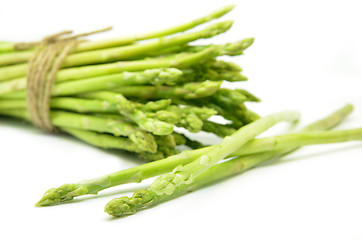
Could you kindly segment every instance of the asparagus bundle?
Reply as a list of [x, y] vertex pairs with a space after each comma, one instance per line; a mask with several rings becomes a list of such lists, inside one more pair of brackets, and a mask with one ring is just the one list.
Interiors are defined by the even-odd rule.
[[[150, 161], [164, 158], [179, 152], [178, 146], [185, 145], [194, 148], [203, 147], [201, 143], [190, 139], [180, 132], [182, 128], [193, 133], [204, 131], [223, 137], [232, 134], [240, 127], [256, 120], [260, 117], [248, 109], [244, 104], [249, 101], [260, 101], [255, 96], [245, 90], [237, 89], [233, 90], [220, 87], [223, 81], [237, 82], [248, 80], [241, 73], [242, 69], [234, 63], [223, 61], [217, 58], [224, 55], [233, 56], [241, 55], [253, 42], [252, 38], [219, 45], [191, 45], [190, 42], [203, 38], [209, 38], [225, 32], [232, 26], [232, 20], [211, 24], [202, 30], [191, 32], [183, 32], [199, 25], [220, 17], [232, 10], [233, 6], [227, 6], [208, 15], [181, 25], [154, 32], [105, 40], [81, 42], [66, 56], [54, 78], [54, 84], [50, 90], [49, 113], [50, 122], [59, 131], [65, 132], [97, 147], [120, 149], [137, 153], [140, 157]], [[0, 42], [0, 114], [32, 121], [32, 116], [29, 111], [27, 90], [29, 62], [37, 51], [37, 43], [22, 43]], [[216, 114], [228, 120], [229, 124], [220, 124], [209, 119]]]

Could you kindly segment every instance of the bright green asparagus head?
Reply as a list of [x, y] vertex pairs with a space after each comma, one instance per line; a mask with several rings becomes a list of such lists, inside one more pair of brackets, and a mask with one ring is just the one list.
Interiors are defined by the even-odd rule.
[[231, 11], [235, 6], [233, 3], [232, 5], [228, 5], [217, 10], [211, 13], [210, 14], [210, 20], [212, 20], [212, 19], [221, 17]]
[[215, 61], [210, 61], [207, 66], [215, 70], [223, 72], [225, 71], [238, 72], [242, 71], [242, 68], [237, 64], [232, 62], [228, 62], [220, 60], [213, 60]]
[[220, 55], [223, 55], [234, 56], [243, 54], [243, 51], [252, 45], [254, 41], [254, 38], [247, 38], [233, 43], [229, 43], [222, 45], [219, 46], [220, 50]]
[[156, 153], [157, 151], [157, 145], [154, 138], [152, 134], [147, 133], [143, 131], [137, 131], [137, 132], [130, 134], [129, 138], [133, 143], [137, 144], [137, 145], [141, 150], [152, 153]]
[[177, 80], [183, 74], [182, 71], [176, 68], [164, 68], [162, 69], [149, 69], [144, 71], [147, 72], [151, 72], [156, 73], [152, 81], [150, 82], [154, 85], [164, 85], [162, 84], [170, 85], [174, 85]]
[[119, 217], [124, 216], [130, 215], [135, 213], [140, 209], [148, 206], [153, 204], [156, 199], [156, 195], [149, 190], [139, 190], [141, 191], [136, 191], [131, 198], [127, 197], [123, 197], [114, 199], [109, 202], [105, 207], [105, 212], [113, 216]]
[[231, 20], [227, 20], [229, 21], [225, 21], [212, 24], [207, 27], [202, 31], [203, 34], [203, 38], [210, 38], [217, 35], [225, 32], [230, 29], [233, 24], [233, 21]]
[[166, 157], [163, 152], [162, 152], [158, 150], [156, 153], [142, 152], [138, 154], [138, 156], [139, 158], [144, 160], [150, 162], [158, 160], [163, 159]]
[[140, 128], [145, 129], [147, 129], [147, 131], [151, 132], [155, 135], [167, 135], [172, 133], [173, 131], [174, 125], [167, 122], [162, 121], [155, 119], [149, 118], [148, 120], [141, 123], [139, 123]]
[[217, 111], [211, 108], [205, 107], [184, 107], [183, 110], [185, 110], [191, 113], [193, 113], [197, 115], [200, 119], [205, 120], [209, 119], [212, 115], [213, 116], [217, 114]]
[[186, 139], [185, 136], [182, 135], [174, 132], [172, 135], [173, 135], [176, 145], [183, 145], [186, 143]]
[[159, 146], [161, 146], [174, 147], [172, 148], [177, 147], [175, 146], [180, 144], [176, 144], [175, 138], [174, 137], [174, 133], [171, 133], [173, 134], [162, 136], [155, 136], [156, 141]]
[[206, 82], [197, 83], [199, 82], [193, 83], [189, 83], [184, 85], [184, 89], [188, 90], [185, 92], [184, 99], [190, 99], [201, 98], [212, 95], [214, 93], [219, 89], [222, 83], [222, 81], [204, 81]]
[[160, 99], [162, 100], [152, 101], [148, 101], [143, 107], [144, 110], [147, 111], [158, 111], [164, 109], [166, 109], [172, 102], [172, 100], [170, 99]]
[[151, 190], [157, 195], [164, 195], [162, 194], [170, 195], [174, 192], [177, 186], [188, 182], [188, 178], [187, 180], [183, 175], [176, 173], [167, 173], [169, 174], [164, 174], [155, 179], [151, 186]]
[[180, 115], [174, 112], [169, 111], [165, 110], [161, 110], [154, 113], [154, 116], [161, 121], [169, 123], [176, 124], [180, 121]]
[[232, 82], [247, 81], [248, 79], [247, 77], [238, 72], [226, 72], [218, 75], [219, 79], [223, 79], [227, 81]]
[[88, 194], [88, 190], [84, 185], [80, 184], [65, 184], [57, 188], [53, 188], [47, 191], [36, 205], [37, 206], [46, 206], [53, 205], [58, 203], [70, 201], [71, 200], [75, 197], [83, 195]]
[[193, 113], [189, 113], [181, 120], [183, 120], [182, 125], [184, 127], [191, 132], [196, 133], [201, 131], [202, 130], [203, 122], [197, 115]]

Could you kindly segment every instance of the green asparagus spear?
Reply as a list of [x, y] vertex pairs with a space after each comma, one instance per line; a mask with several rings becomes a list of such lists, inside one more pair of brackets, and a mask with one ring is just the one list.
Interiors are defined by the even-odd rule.
[[172, 99], [177, 98], [188, 99], [203, 98], [211, 95], [215, 93], [221, 86], [222, 82], [207, 81], [205, 82], [200, 82], [188, 83], [181, 86], [139, 86], [135, 87], [131, 86], [127, 86], [120, 88], [112, 90], [112, 91], [120, 93], [126, 97], [137, 97], [145, 99], [163, 99], [161, 98]]
[[[103, 40], [91, 42], [83, 42], [78, 45], [73, 51], [73, 53], [113, 47], [131, 44], [137, 41], [151, 39], [169, 35], [188, 30], [202, 24], [221, 17], [233, 9], [235, 5], [229, 5], [222, 8], [212, 12], [210, 14], [183, 24], [161, 30], [145, 33], [119, 37]], [[16, 43], [6, 42], [0, 42], [0, 53], [7, 52], [12, 52], [17, 50]], [[13, 58], [21, 58], [26, 61], [32, 55], [27, 52], [24, 56], [18, 55]]]
[[[88, 180], [82, 182], [71, 184], [65, 184], [57, 188], [53, 188], [47, 191], [42, 198], [36, 205], [39, 206], [44, 206], [51, 205], [72, 200], [75, 197], [90, 194], [96, 194], [100, 191], [108, 188], [122, 184], [134, 182], [140, 182], [145, 179], [149, 178], [172, 171], [173, 168], [179, 165], [184, 165], [192, 161], [212, 149], [212, 146], [190, 151], [183, 151], [182, 153], [154, 162], [123, 170], [97, 178]], [[351, 105], [346, 105], [329, 116], [310, 125], [304, 129], [305, 131], [326, 130], [335, 126], [341, 122], [352, 112], [353, 108]], [[289, 142], [291, 148], [295, 142]]]
[[105, 100], [111, 101], [116, 103], [120, 113], [125, 116], [128, 117], [137, 124], [140, 128], [144, 130], [152, 133], [156, 135], [167, 135], [173, 133], [173, 125], [169, 123], [152, 118], [147, 117], [147, 116], [143, 111], [139, 110], [135, 104], [129, 101], [123, 96], [121, 94], [117, 94], [112, 92], [108, 92], [97, 92], [85, 94], [82, 96], [89, 98]]
[[135, 143], [128, 138], [122, 137], [117, 137], [107, 134], [101, 134], [96, 132], [78, 129], [76, 128], [62, 127], [61, 130], [82, 140], [87, 143], [103, 148], [108, 149], [118, 149], [139, 153], [144, 151], [145, 150], [141, 148]]
[[[133, 143], [138, 144], [138, 147], [144, 151], [155, 153], [157, 150], [157, 145], [154, 139], [153, 135], [146, 132], [140, 130], [131, 124], [124, 121], [111, 119], [112, 118], [107, 119], [93, 116], [73, 113], [62, 111], [51, 111], [50, 115], [52, 124], [53, 124], [57, 127], [74, 128], [85, 130], [89, 130], [94, 131], [100, 133], [110, 133], [116, 136], [128, 136]], [[20, 109], [18, 110], [13, 110], [1, 111], [0, 109], [0, 114], [5, 115], [21, 118], [28, 120], [30, 120], [29, 113], [25, 110]]]
[[170, 196], [179, 185], [192, 183], [193, 179], [211, 167], [211, 166], [216, 164], [221, 160], [237, 150], [239, 148], [247, 142], [251, 140], [259, 134], [276, 124], [282, 121], [289, 121], [293, 122], [298, 120], [299, 116], [297, 112], [288, 111], [271, 115], [260, 119], [243, 127], [233, 134], [225, 138], [220, 144], [213, 146], [211, 150], [201, 156], [190, 163], [183, 166], [181, 165], [177, 166], [171, 174], [164, 174], [157, 178], [150, 188], [158, 195], [166, 194]]
[[[55, 96], [67, 96], [87, 92], [104, 90], [111, 89], [123, 86], [138, 85], [150, 84], [159, 85], [165, 82], [173, 82], [183, 74], [180, 70], [173, 68], [166, 68], [164, 69], [150, 69], [138, 72], [125, 72], [90, 78], [75, 81], [71, 81], [55, 84], [50, 95]], [[21, 81], [15, 81], [5, 82], [1, 84], [0, 91], [0, 95], [13, 92], [15, 90], [21, 90], [26, 88], [26, 82], [23, 78]], [[25, 96], [25, 92], [23, 92], [24, 98]]]
[[[62, 64], [62, 67], [70, 67], [87, 65], [99, 63], [105, 63], [123, 60], [144, 54], [146, 52], [153, 51], [167, 47], [183, 44], [203, 38], [209, 38], [227, 31], [232, 25], [234, 21], [225, 21], [213, 24], [200, 31], [188, 33], [184, 33], [174, 37], [166, 38], [162, 38], [149, 42], [105, 49], [95, 50], [72, 54], [66, 57]], [[19, 59], [23, 60], [16, 54], [15, 58], [11, 57], [9, 59], [8, 55], [15, 55], [13, 54], [4, 54], [0, 56], [0, 66], [3, 65], [13, 64], [15, 59], [16, 63]], [[28, 60], [31, 56], [31, 53], [28, 57]]]
[[106, 204], [104, 211], [110, 215], [117, 217], [121, 217], [134, 214], [140, 210], [148, 208], [170, 200], [187, 193], [190, 192], [221, 179], [240, 173], [258, 165], [263, 162], [279, 156], [283, 154], [283, 152], [268, 152], [255, 155], [243, 157], [238, 157], [232, 160], [215, 165], [194, 179], [193, 184], [188, 185], [184, 184], [175, 189], [172, 195], [165, 195], [167, 194], [160, 195], [156, 194], [153, 190], [149, 189], [135, 191], [131, 197], [125, 197], [115, 198]]
[[220, 124], [214, 122], [208, 121], [204, 121], [202, 129], [204, 131], [213, 133], [220, 137], [224, 138], [225, 137], [231, 135], [237, 131], [238, 130], [232, 127], [232, 126]]
[[[149, 102], [145, 105], [129, 101], [121, 95], [113, 92], [96, 92], [83, 95], [86, 99], [67, 97], [52, 98], [50, 103], [51, 109], [68, 110], [83, 113], [102, 113], [119, 113], [124, 117], [128, 118], [138, 125], [139, 128], [157, 135], [166, 135], [172, 133], [174, 125], [185, 128], [192, 132], [199, 132], [203, 126], [206, 120], [217, 113], [213, 109], [185, 106], [181, 108], [175, 105], [169, 106], [170, 101], [165, 100], [161, 100], [154, 102]], [[26, 103], [25, 99], [17, 99], [15, 100], [0, 100], [0, 110], [14, 109], [26, 109]], [[205, 128], [203, 130], [217, 133], [228, 127], [221, 125]], [[119, 115], [117, 119], [122, 119]]]
[[[201, 62], [214, 57], [219, 53], [217, 49], [211, 47], [201, 52], [185, 55], [181, 54], [169, 59], [152, 59], [133, 61], [118, 62], [114, 63], [95, 65], [71, 68], [63, 69], [58, 72], [55, 79], [55, 82], [59, 82], [73, 80], [82, 79], [111, 74], [120, 73], [126, 71], [140, 71], [154, 68], [187, 67], [197, 62]], [[26, 65], [22, 68], [15, 66], [13, 70], [11, 67], [1, 68], [0, 69], [0, 92], [13, 92], [25, 89], [26, 83], [26, 78], [24, 77], [26, 70]], [[3, 80], [3, 76], [9, 77], [10, 75], [11, 80], [1, 82]], [[25, 97], [24, 91], [19, 97]], [[7, 90], [12, 88], [12, 91]]]
[[9, 52], [16, 50], [14, 48], [14, 44], [10, 42], [1, 41], [0, 44], [0, 53]]
[[[105, 207], [105, 212], [111, 215], [118, 217], [130, 215], [135, 213], [139, 210], [151, 207], [163, 202], [170, 200], [186, 193], [197, 189], [221, 179], [243, 172], [260, 164], [275, 158], [280, 157], [293, 151], [295, 151], [297, 146], [292, 146], [287, 144], [282, 148], [280, 149], [252, 155], [237, 157], [231, 160], [215, 165], [195, 178], [192, 183], [188, 185], [184, 184], [176, 188], [173, 194], [169, 195], [163, 194], [164, 195], [159, 195], [150, 189], [144, 190], [139, 190], [134, 193], [131, 198], [127, 197], [116, 198], [110, 201]], [[332, 116], [315, 124], [306, 127], [301, 131], [315, 130], [319, 127], [323, 128], [323, 124], [333, 126], [333, 124], [329, 125], [330, 121], [337, 115]], [[346, 108], [341, 110], [342, 112], [346, 110]], [[348, 138], [348, 134], [343, 136]], [[319, 135], [319, 132], [314, 134]], [[358, 139], [360, 139], [360, 135]]]
[[[55, 81], [66, 81], [70, 80], [81, 79], [127, 71], [139, 71], [151, 68], [166, 68], [170, 67], [181, 68], [185, 68], [195, 64], [200, 64], [216, 57], [217, 56], [221, 56], [227, 54], [235, 55], [243, 51], [252, 44], [253, 39], [245, 39], [235, 43], [234, 48], [229, 48], [225, 51], [224, 47], [212, 46], [199, 52], [187, 54], [181, 53], [169, 58], [155, 58], [111, 63], [87, 66], [77, 67], [62, 69], [58, 72], [55, 78]], [[18, 65], [0, 68], [0, 81], [10, 80], [14, 84], [24, 84], [27, 67], [26, 63]], [[0, 82], [0, 90], [2, 84]], [[236, 48], [237, 45], [240, 49]]]

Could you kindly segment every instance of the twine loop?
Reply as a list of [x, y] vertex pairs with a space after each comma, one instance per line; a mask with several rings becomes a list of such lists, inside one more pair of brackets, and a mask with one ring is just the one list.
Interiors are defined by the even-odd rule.
[[79, 38], [93, 34], [110, 30], [111, 28], [107, 28], [77, 35], [67, 36], [73, 32], [71, 31], [64, 31], [45, 37], [41, 42], [18, 43], [16, 48], [23, 50], [36, 47], [34, 53], [28, 63], [27, 78], [27, 87], [26, 92], [27, 108], [32, 124], [49, 132], [56, 132], [56, 129], [53, 125], [50, 119], [50, 104], [51, 92], [56, 75], [67, 55], [72, 52], [76, 45], [80, 42]]

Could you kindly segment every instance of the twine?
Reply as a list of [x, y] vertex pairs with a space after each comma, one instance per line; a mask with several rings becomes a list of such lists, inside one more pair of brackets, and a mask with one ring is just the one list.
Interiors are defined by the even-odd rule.
[[41, 42], [17, 43], [17, 49], [22, 49], [22, 50], [36, 47], [33, 55], [29, 61], [27, 73], [27, 90], [26, 94], [27, 106], [31, 122], [36, 126], [50, 132], [56, 132], [56, 129], [51, 122], [50, 117], [50, 102], [52, 86], [53, 86], [56, 75], [66, 57], [75, 47], [81, 40], [77, 39], [80, 37], [87, 36], [93, 34], [110, 30], [111, 28], [103, 29], [81, 34], [65, 37], [73, 32], [71, 31], [65, 31], [45, 37]]

